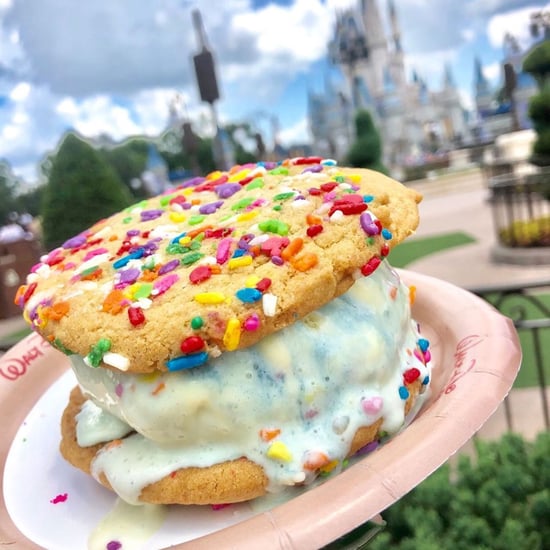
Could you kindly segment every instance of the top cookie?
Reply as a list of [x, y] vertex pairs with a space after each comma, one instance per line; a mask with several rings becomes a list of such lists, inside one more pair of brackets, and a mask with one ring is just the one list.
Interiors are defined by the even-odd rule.
[[412, 233], [418, 225], [418, 193], [375, 171], [337, 167], [333, 161], [316, 158], [299, 158], [282, 162], [241, 166], [192, 180], [165, 194], [141, 202], [93, 226], [43, 257], [18, 292], [15, 300], [24, 310], [25, 319], [54, 345], [67, 353], [79, 353], [91, 366], [106, 366], [141, 373], [189, 368], [206, 363], [208, 357], [254, 344], [267, 334], [280, 329], [316, 309], [348, 289], [359, 269], [364, 276], [372, 272], [391, 248]]

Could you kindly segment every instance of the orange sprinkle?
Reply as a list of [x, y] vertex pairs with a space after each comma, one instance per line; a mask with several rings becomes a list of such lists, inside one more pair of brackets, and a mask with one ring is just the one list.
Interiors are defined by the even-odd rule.
[[412, 285], [409, 288], [409, 299], [411, 307], [414, 303], [416, 298], [416, 286]]
[[254, 257], [256, 257], [261, 254], [261, 247], [258, 245], [254, 245], [249, 247], [248, 252]]
[[330, 461], [329, 457], [325, 453], [319, 452], [314, 451], [312, 452], [308, 452], [305, 460], [303, 464], [304, 469], [308, 470], [313, 471], [320, 469], [329, 465]]
[[328, 473], [332, 471], [338, 464], [338, 460], [333, 460], [321, 468], [320, 467], [320, 471], [324, 473]]
[[305, 253], [300, 256], [292, 259], [290, 264], [297, 270], [303, 272], [307, 271], [317, 265], [318, 261], [318, 256], [313, 253]]
[[191, 202], [192, 205], [197, 205], [201, 204], [201, 200], [199, 199], [192, 199]]
[[306, 221], [308, 225], [317, 225], [322, 224], [322, 218], [320, 218], [320, 217], [310, 213], [306, 217]]
[[102, 276], [103, 272], [101, 268], [98, 268], [92, 272], [85, 275], [81, 276], [81, 280], [94, 280], [99, 278]]
[[114, 234], [109, 237], [109, 241], [113, 241], [118, 240], [118, 236]]
[[15, 305], [19, 305], [19, 303], [21, 299], [24, 295], [26, 291], [27, 287], [27, 285], [20, 285], [15, 295], [14, 300]]
[[395, 300], [397, 296], [397, 288], [395, 287], [391, 287], [390, 292], [391, 293], [389, 293], [392, 300]]
[[290, 260], [294, 256], [302, 249], [303, 245], [303, 238], [297, 237], [291, 241], [286, 248], [284, 248], [280, 256], [286, 261]]
[[164, 382], [160, 382], [152, 392], [152, 395], [156, 396], [159, 393], [165, 389], [165, 384]]
[[118, 289], [114, 289], [107, 295], [103, 303], [102, 311], [110, 313], [114, 315], [120, 313], [124, 309], [124, 305], [125, 297], [122, 291]]
[[270, 441], [279, 435], [281, 431], [280, 429], [269, 429], [265, 428], [260, 430], [259, 435], [262, 440], [266, 442]]
[[191, 239], [209, 229], [213, 229], [213, 225], [206, 225], [193, 230], [188, 232], [186, 236], [190, 237]]
[[211, 264], [213, 265], [209, 265], [210, 271], [213, 274], [220, 274], [221, 272], [221, 266], [217, 264]]
[[147, 270], [144, 270], [139, 278], [139, 281], [148, 282], [150, 282], [154, 280], [158, 277], [158, 274], [153, 270], [145, 269]]
[[70, 309], [70, 303], [65, 301], [55, 302], [49, 309], [48, 307], [47, 312], [44, 312], [45, 316], [51, 320], [58, 321], [68, 313]]

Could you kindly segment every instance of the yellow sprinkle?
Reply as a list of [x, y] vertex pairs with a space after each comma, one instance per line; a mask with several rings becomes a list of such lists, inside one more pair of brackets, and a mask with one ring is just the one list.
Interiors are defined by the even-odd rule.
[[251, 210], [253, 211], [246, 212], [242, 214], [237, 217], [237, 221], [246, 221], [250, 220], [254, 218], [258, 215], [259, 211], [257, 210]]
[[411, 307], [413, 305], [414, 305], [416, 297], [416, 286], [412, 285], [409, 288], [409, 299]]
[[250, 173], [250, 169], [244, 169], [229, 177], [228, 181], [229, 183], [238, 182], [243, 179]]
[[212, 180], [220, 178], [223, 174], [221, 171], [213, 171], [207, 175], [207, 180]]
[[240, 322], [238, 318], [231, 318], [228, 322], [226, 328], [223, 338], [224, 345], [228, 351], [232, 351], [238, 348], [241, 334], [241, 329]]
[[251, 264], [253, 260], [251, 256], [246, 255], [239, 257], [235, 258], [231, 258], [228, 263], [228, 268], [231, 269], [235, 269], [241, 267], [247, 266]]
[[333, 460], [327, 464], [319, 469], [320, 471], [324, 473], [328, 473], [332, 471], [338, 464], [338, 460]]
[[274, 441], [269, 447], [266, 453], [268, 457], [272, 459], [286, 462], [290, 462], [292, 459], [292, 455], [289, 450], [285, 444], [279, 441]]
[[190, 187], [183, 190], [183, 195], [188, 196], [192, 194], [193, 193], [193, 189], [194, 188]]
[[171, 212], [170, 211], [169, 217], [171, 221], [175, 223], [179, 223], [185, 221], [186, 217], [183, 213], [175, 211]]
[[161, 372], [159, 371], [158, 371], [150, 373], [144, 374], [140, 376], [140, 381], [147, 383], [151, 383], [155, 381], [161, 374]]
[[361, 176], [358, 174], [350, 174], [352, 175], [348, 175], [349, 179], [353, 182], [355, 183], [359, 183], [361, 180]]
[[135, 294], [137, 291], [142, 285], [141, 283], [133, 283], [125, 289], [125, 295], [127, 295], [129, 299], [133, 299]]
[[194, 300], [200, 303], [205, 304], [216, 304], [224, 302], [226, 298], [224, 294], [219, 292], [206, 292], [204, 293], [199, 293], [194, 296]]
[[256, 275], [252, 275], [248, 277], [247, 277], [245, 281], [245, 287], [250, 288], [255, 288], [258, 283], [261, 279], [257, 276]]
[[184, 236], [180, 238], [178, 242], [180, 243], [178, 244], [184, 245], [189, 244], [191, 241], [191, 237], [187, 236]]
[[30, 324], [32, 324], [32, 322], [29, 315], [28, 311], [25, 308], [23, 311], [23, 317], [26, 322]]
[[47, 325], [48, 321], [47, 317], [44, 314], [44, 307], [42, 306], [38, 306], [36, 311], [37, 317], [35, 321], [35, 326], [39, 328], [43, 328]]

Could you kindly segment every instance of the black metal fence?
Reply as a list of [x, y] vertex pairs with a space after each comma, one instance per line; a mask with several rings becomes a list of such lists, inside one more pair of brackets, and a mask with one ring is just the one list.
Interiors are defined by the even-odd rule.
[[523, 175], [510, 174], [494, 177], [489, 181], [490, 197], [494, 219], [494, 225], [496, 232], [497, 242], [506, 247], [533, 247], [550, 246], [550, 168], [533, 174]]
[[[534, 369], [542, 407], [542, 411], [545, 428], [550, 431], [550, 416], [546, 388], [549, 381], [550, 365], [550, 278], [547, 283], [538, 283], [481, 288], [472, 291], [490, 303], [503, 314], [511, 318], [522, 340], [523, 362], [521, 368]], [[508, 431], [513, 431], [513, 416], [508, 400], [504, 400], [504, 406]]]

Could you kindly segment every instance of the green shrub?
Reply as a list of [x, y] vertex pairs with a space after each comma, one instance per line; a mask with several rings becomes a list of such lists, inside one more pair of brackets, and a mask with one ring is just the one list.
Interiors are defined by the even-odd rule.
[[447, 463], [382, 514], [387, 523], [385, 530], [368, 546], [368, 550], [474, 550], [543, 550], [550, 547], [550, 438], [550, 434], [543, 431], [532, 444], [514, 434], [507, 434], [499, 442], [487, 442], [476, 440], [476, 459], [461, 454], [454, 472]]
[[369, 112], [364, 110], [359, 110], [355, 116], [356, 139], [348, 153], [347, 162], [348, 166], [372, 169], [388, 175], [388, 171], [382, 162], [382, 142], [378, 131], [374, 125], [372, 118]]

